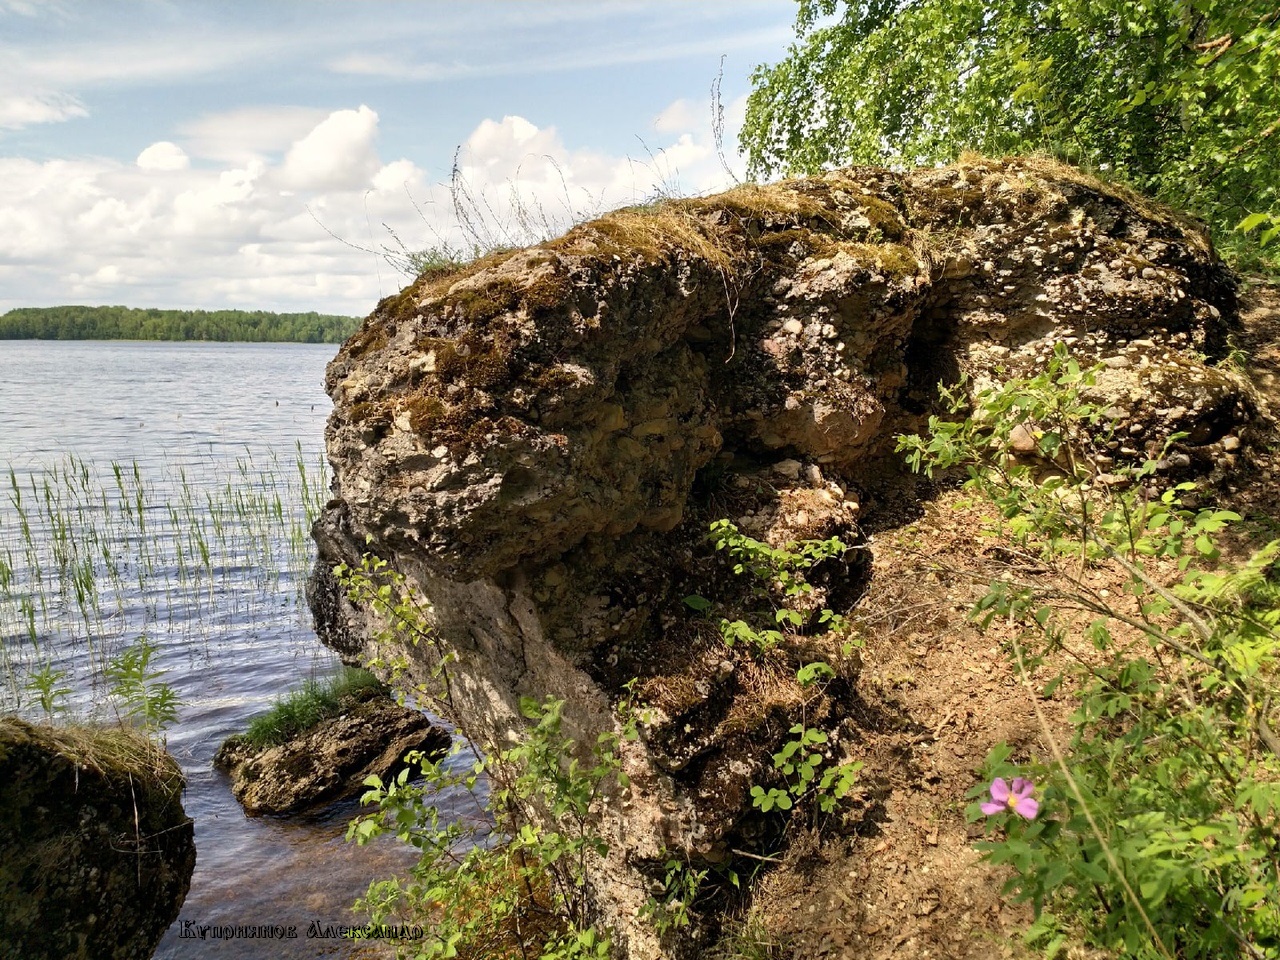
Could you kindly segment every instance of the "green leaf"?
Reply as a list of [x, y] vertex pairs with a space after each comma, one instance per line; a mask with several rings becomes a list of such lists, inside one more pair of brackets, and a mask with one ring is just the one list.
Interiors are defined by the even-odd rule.
[[1049, 681], [1042, 689], [1041, 696], [1047, 699], [1053, 696], [1057, 689], [1065, 678], [1065, 674], [1060, 673]]
[[808, 687], [823, 679], [829, 679], [835, 677], [835, 672], [826, 662], [817, 661], [801, 667], [796, 674], [796, 678], [802, 687]]
[[1270, 218], [1268, 214], [1259, 212], [1250, 214], [1241, 220], [1235, 227], [1236, 230], [1244, 233], [1248, 233], [1262, 224], [1268, 222]]

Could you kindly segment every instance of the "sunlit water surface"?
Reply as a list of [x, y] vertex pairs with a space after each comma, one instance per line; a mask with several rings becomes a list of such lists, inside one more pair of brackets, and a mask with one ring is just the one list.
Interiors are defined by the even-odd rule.
[[[0, 568], [0, 638], [5, 656], [0, 708], [38, 717], [41, 711], [26, 681], [33, 669], [61, 670], [72, 693], [65, 700], [78, 713], [113, 710], [100, 667], [143, 632], [158, 646], [158, 664], [183, 701], [167, 742], [187, 774], [184, 808], [195, 821], [198, 864], [180, 919], [167, 933], [156, 956], [164, 958], [344, 957], [365, 955], [345, 941], [307, 937], [313, 921], [321, 925], [359, 923], [350, 906], [371, 880], [402, 871], [411, 861], [410, 851], [390, 839], [361, 848], [342, 842], [352, 805], [298, 819], [247, 819], [211, 760], [219, 744], [288, 689], [337, 670], [338, 662], [315, 638], [300, 590], [312, 549], [305, 536], [304, 498], [322, 503], [326, 493], [319, 481], [324, 421], [330, 405], [322, 389], [324, 367], [335, 348], [322, 345], [0, 341], [0, 485]], [[183, 935], [183, 920], [205, 925], [285, 925], [298, 929], [294, 941], [208, 940]], [[299, 462], [313, 486], [303, 491]]]

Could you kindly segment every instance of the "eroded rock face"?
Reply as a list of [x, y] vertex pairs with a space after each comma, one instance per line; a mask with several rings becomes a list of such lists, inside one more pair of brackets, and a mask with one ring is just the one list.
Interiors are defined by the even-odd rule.
[[185, 900], [196, 859], [193, 824], [180, 805], [184, 782], [178, 766], [161, 748], [133, 731], [66, 731], [33, 725], [12, 717], [0, 719], [0, 956], [8, 960], [148, 960]]
[[345, 699], [341, 713], [281, 744], [260, 748], [254, 747], [241, 735], [232, 736], [221, 746], [214, 759], [214, 767], [230, 775], [233, 793], [249, 816], [291, 813], [354, 796], [364, 790], [364, 778], [374, 775], [387, 779], [403, 767], [403, 758], [413, 750], [435, 758], [447, 751], [452, 740], [446, 731], [433, 725], [423, 713], [399, 705], [385, 695], [367, 689]]
[[[860, 480], [890, 464], [893, 434], [916, 427], [932, 407], [936, 385], [968, 372], [976, 383], [1036, 370], [1062, 340], [1085, 362], [1104, 361], [1097, 392], [1124, 420], [1116, 458], [1147, 456], [1176, 429], [1189, 432], [1169, 468], [1193, 469], [1235, 455], [1254, 410], [1240, 380], [1211, 362], [1222, 353], [1235, 304], [1232, 283], [1200, 234], [1159, 209], [1047, 162], [1009, 160], [903, 174], [866, 168], [609, 215], [532, 249], [492, 256], [453, 274], [428, 274], [379, 306], [328, 367], [327, 388], [336, 405], [326, 433], [337, 493], [316, 529], [322, 557], [313, 586], [320, 630], [352, 658], [371, 626], [336, 589], [326, 566], [371, 551], [387, 559], [432, 606], [436, 636], [458, 659], [450, 668], [453, 719], [480, 742], [502, 742], [519, 727], [518, 697], [563, 697], [566, 723], [587, 743], [617, 723], [614, 710], [629, 680], [655, 720], [623, 756], [634, 787], [602, 814], [612, 851], [597, 883], [598, 904], [631, 957], [659, 956], [666, 949], [631, 918], [670, 850], [707, 863], [765, 841], [748, 793], [800, 714], [829, 732], [834, 757], [857, 730], [850, 715], [857, 659], [797, 635], [767, 662], [729, 648], [680, 602], [689, 593], [717, 599], [736, 588], [705, 540], [708, 522], [728, 515], [752, 535], [778, 545], [800, 538], [856, 539]], [[848, 605], [856, 596], [857, 572], [830, 561], [816, 572], [812, 607]], [[837, 678], [821, 694], [797, 688], [794, 667], [816, 658], [836, 664]], [[425, 644], [406, 652], [424, 678], [433, 655]]]

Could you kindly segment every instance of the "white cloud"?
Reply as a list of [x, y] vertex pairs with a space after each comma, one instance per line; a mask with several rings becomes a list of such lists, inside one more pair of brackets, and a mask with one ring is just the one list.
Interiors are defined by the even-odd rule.
[[[547, 166], [546, 160], [557, 162], [565, 160], [566, 152], [554, 127], [541, 129], [521, 116], [505, 116], [500, 123], [487, 118], [475, 129], [463, 146], [463, 157], [470, 176], [482, 175], [486, 182], [499, 182], [515, 179], [525, 180], [540, 179]], [[526, 168], [526, 161], [535, 161]]]
[[192, 186], [172, 198], [172, 219], [168, 225], [175, 236], [232, 242], [254, 235], [268, 217], [274, 213], [268, 191], [259, 190], [259, 181], [267, 170], [261, 162], [252, 162], [247, 167], [221, 171], [216, 177], [206, 176], [196, 179]]
[[675, 101], [658, 114], [653, 123], [654, 129], [661, 133], [683, 133], [706, 125], [709, 117], [708, 105], [683, 98]]
[[16, 129], [35, 124], [62, 122], [74, 118], [88, 116], [88, 111], [77, 98], [64, 94], [0, 94], [0, 129]]
[[189, 154], [198, 158], [242, 164], [255, 159], [261, 159], [283, 151], [296, 141], [302, 139], [328, 115], [323, 109], [295, 106], [263, 106], [243, 108], [207, 114], [179, 126], [178, 131], [183, 145]]
[[332, 72], [348, 75], [393, 78], [404, 80], [429, 81], [452, 78], [475, 71], [457, 64], [446, 65], [429, 61], [416, 63], [382, 53], [349, 53], [335, 58], [329, 62], [328, 67]]
[[[284, 150], [283, 133], [269, 139], [263, 129], [248, 132], [237, 149], [254, 145], [265, 154], [214, 166], [189, 163], [187, 151], [172, 140], [149, 144], [134, 162], [0, 159], [0, 308], [74, 301], [166, 306], [294, 309], [361, 314], [407, 281], [382, 258], [381, 252], [424, 248], [446, 242], [468, 250], [473, 242], [525, 244], [566, 229], [574, 220], [666, 191], [697, 193], [722, 188], [730, 182], [714, 152], [708, 104], [680, 103], [667, 107], [664, 139], [640, 160], [567, 144], [557, 129], [514, 115], [479, 122], [461, 148], [458, 184], [440, 184], [410, 159], [383, 160], [377, 153], [378, 114], [368, 106], [333, 111], [304, 130], [294, 113], [293, 143]], [[225, 114], [186, 128], [190, 136], [236, 152]], [[460, 224], [454, 209], [458, 200], [469, 213], [470, 227]], [[742, 114], [737, 102], [726, 111], [730, 124]]]
[[382, 194], [402, 193], [407, 190], [411, 194], [416, 190], [420, 192], [427, 186], [424, 172], [408, 159], [400, 159], [382, 167], [372, 179], [372, 188]]
[[333, 113], [290, 147], [280, 172], [282, 183], [293, 189], [309, 190], [326, 189], [358, 189], [368, 184], [379, 165], [374, 143], [377, 131], [378, 115], [369, 107], [361, 105], [358, 110], [341, 110]]
[[0, 78], [46, 89], [81, 89], [105, 84], [117, 87], [227, 72], [242, 64], [256, 62], [278, 53], [279, 38], [271, 35], [258, 36], [248, 33], [214, 35], [207, 32], [199, 35], [173, 33], [157, 39], [125, 39], [100, 37], [87, 41], [41, 45], [0, 45]]
[[136, 164], [140, 169], [154, 171], [171, 171], [188, 169], [190, 162], [189, 158], [185, 152], [174, 143], [167, 141], [160, 141], [144, 149], [137, 157]]

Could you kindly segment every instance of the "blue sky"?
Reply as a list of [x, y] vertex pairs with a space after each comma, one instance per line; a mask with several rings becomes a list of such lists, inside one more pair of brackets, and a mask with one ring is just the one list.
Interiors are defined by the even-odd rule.
[[74, 302], [173, 307], [238, 307], [362, 314], [406, 281], [378, 251], [464, 243], [447, 183], [455, 154], [481, 220], [480, 241], [525, 242], [584, 213], [649, 198], [659, 191], [706, 192], [730, 181], [714, 149], [709, 90], [724, 57], [723, 92], [730, 168], [742, 171], [735, 144], [752, 67], [781, 59], [792, 36], [794, 0], [499, 0], [272, 0], [209, 2], [166, 0], [0, 0], [0, 309]]

